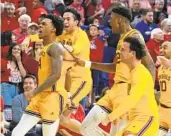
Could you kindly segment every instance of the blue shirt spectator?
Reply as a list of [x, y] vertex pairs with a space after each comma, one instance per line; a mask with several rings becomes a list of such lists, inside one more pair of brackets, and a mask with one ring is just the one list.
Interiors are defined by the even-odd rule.
[[136, 25], [136, 29], [140, 31], [144, 38], [145, 42], [148, 42], [150, 38], [151, 34], [151, 32], [153, 29], [159, 27], [155, 24], [147, 24], [146, 21], [145, 23], [143, 19], [142, 21], [141, 21]]
[[149, 40], [151, 35], [151, 31], [155, 28], [157, 28], [157, 25], [155, 24], [153, 24], [153, 11], [152, 11], [148, 9], [143, 9], [141, 10], [142, 14], [142, 18], [143, 20], [139, 22], [136, 26], [136, 29], [140, 31], [144, 38], [145, 42], [149, 42], [147, 41]]

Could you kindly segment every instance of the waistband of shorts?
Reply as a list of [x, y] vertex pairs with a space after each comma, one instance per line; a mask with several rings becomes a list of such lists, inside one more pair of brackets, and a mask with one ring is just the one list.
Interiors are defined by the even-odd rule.
[[160, 103], [160, 106], [164, 108], [171, 108], [171, 107], [169, 107], [164, 104]]

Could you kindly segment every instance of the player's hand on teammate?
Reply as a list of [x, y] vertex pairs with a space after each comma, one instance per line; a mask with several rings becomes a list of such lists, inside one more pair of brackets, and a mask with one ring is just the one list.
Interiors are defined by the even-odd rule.
[[79, 58], [76, 58], [76, 64], [80, 66], [85, 67], [85, 61]]
[[65, 44], [64, 47], [67, 51], [72, 52], [73, 52], [73, 50], [72, 46]]

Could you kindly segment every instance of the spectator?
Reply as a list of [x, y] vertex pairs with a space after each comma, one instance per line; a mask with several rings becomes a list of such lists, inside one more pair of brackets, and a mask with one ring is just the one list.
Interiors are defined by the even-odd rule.
[[37, 23], [39, 18], [42, 14], [47, 14], [47, 12], [44, 7], [44, 1], [46, 0], [33, 0], [33, 9], [34, 9], [31, 17], [33, 22]]
[[15, 14], [15, 5], [12, 3], [6, 3], [4, 9], [5, 7], [5, 11], [6, 12], [2, 13], [2, 24], [1, 31], [3, 32], [7, 30], [14, 30], [18, 28], [19, 27], [18, 20], [17, 22], [18, 18]]
[[[24, 14], [20, 16], [18, 20], [19, 24], [19, 28], [14, 30], [13, 33], [15, 34], [17, 41], [17, 43], [21, 44], [25, 39], [27, 36], [28, 38], [28, 25], [31, 21], [30, 15], [29, 17], [27, 14]], [[27, 44], [29, 44], [28, 42]]]
[[146, 43], [148, 44], [146, 44], [150, 54], [154, 62], [155, 63], [157, 59], [157, 56], [161, 55], [159, 54], [159, 50], [160, 46], [164, 40], [164, 33], [160, 28], [156, 28], [152, 30], [151, 35], [151, 39]]
[[165, 19], [161, 22], [161, 29], [163, 30], [164, 34], [171, 34], [171, 19], [167, 19], [169, 18]]
[[14, 34], [10, 31], [4, 31], [6, 32], [2, 32], [1, 35], [1, 47], [2, 45], [1, 50], [1, 57], [4, 58], [5, 58], [7, 54], [10, 47], [10, 46], [14, 46], [12, 45], [16, 44], [17, 40], [16, 42], [16, 38]]
[[[102, 62], [103, 56], [104, 42], [100, 39], [98, 35], [99, 35], [99, 27], [93, 24], [92, 23], [89, 27], [89, 29], [90, 37], [89, 37], [91, 45], [90, 48], [90, 60], [94, 62]], [[92, 96], [93, 96], [93, 100], [95, 100], [95, 97], [94, 96], [99, 96], [101, 91], [99, 89], [100, 73], [102, 73], [98, 70], [90, 70], [92, 71], [93, 87]]]
[[[154, 62], [155, 64], [157, 60], [157, 56], [161, 55], [160, 54], [160, 47], [162, 43], [164, 40], [164, 32], [159, 28], [154, 28], [156, 29], [152, 30], [151, 34], [151, 38], [147, 43], [146, 45], [152, 58]], [[159, 90], [159, 88], [158, 77], [156, 76], [155, 81], [155, 89]], [[157, 71], [156, 69], [156, 74], [157, 76]]]
[[23, 65], [22, 60], [23, 59], [22, 56], [21, 47], [18, 45], [14, 45], [16, 46], [11, 46], [8, 53], [7, 58], [2, 58], [1, 61], [1, 86], [2, 96], [4, 97], [5, 105], [10, 106], [11, 106], [12, 102], [12, 99], [20, 92], [19, 88], [19, 84], [22, 82], [22, 78], [25, 77], [26, 73], [26, 71]]
[[140, 0], [133, 0], [132, 9], [131, 8], [132, 14], [132, 22], [136, 16], [140, 16], [140, 12], [141, 6]]
[[45, 0], [44, 5], [48, 13], [52, 13], [58, 16], [61, 16], [63, 14], [65, 7], [64, 1], [62, 0]]
[[139, 22], [136, 26], [136, 29], [140, 31], [144, 38], [145, 42], [148, 42], [149, 38], [150, 40], [151, 31], [155, 28], [157, 28], [157, 25], [155, 24], [153, 24], [153, 11], [146, 9], [144, 9], [142, 13], [143, 17], [143, 20]]
[[90, 24], [91, 24], [95, 17], [96, 18], [100, 21], [100, 24], [102, 22], [102, 18], [104, 13], [104, 9], [101, 3], [101, 0], [91, 0], [91, 1], [87, 8], [86, 19], [87, 17], [87, 22], [85, 23]]
[[[31, 75], [26, 75], [24, 79], [23, 80], [23, 88], [24, 92], [21, 94], [14, 97], [12, 101], [12, 121], [10, 126], [11, 132], [12, 130], [19, 122], [29, 102], [28, 101], [25, 96], [25, 93], [28, 92], [33, 91], [37, 86], [37, 82], [36, 77], [35, 77]], [[36, 136], [36, 132], [35, 127], [31, 129], [26, 135], [27, 136]]]
[[81, 5], [83, 1], [84, 0], [73, 0], [73, 3], [69, 6], [73, 8], [74, 8], [79, 11], [79, 12], [81, 16], [81, 23], [80, 21], [81, 25], [84, 25], [84, 19], [85, 21], [84, 14], [84, 10], [82, 6]]
[[[141, 3], [141, 8], [146, 9], [151, 9], [150, 2], [150, 0], [142, 0], [140, 1]], [[131, 7], [132, 7], [133, 0], [128, 0], [130, 8]]]
[[38, 25], [37, 24], [33, 22], [32, 24], [31, 22], [28, 26], [28, 32], [30, 40], [30, 42], [34, 42], [39, 41], [38, 30]]
[[169, 18], [165, 19], [161, 22], [161, 29], [163, 30], [164, 34], [164, 40], [166, 41], [167, 40], [171, 40], [171, 19], [167, 19]]
[[[164, 12], [164, 0], [155, 0], [154, 14], [154, 23], [156, 23], [156, 24], [160, 23], [159, 16], [161, 16], [160, 14], [162, 13], [163, 14], [167, 17], [168, 16], [166, 12]], [[162, 17], [160, 17], [160, 18], [161, 18]]]
[[33, 22], [33, 23], [28, 24], [28, 34], [31, 35], [38, 34], [38, 25], [37, 24]]

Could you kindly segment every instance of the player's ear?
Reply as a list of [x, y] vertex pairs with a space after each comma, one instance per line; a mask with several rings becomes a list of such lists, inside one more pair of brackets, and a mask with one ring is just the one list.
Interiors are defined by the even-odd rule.
[[79, 21], [77, 20], [75, 20], [76, 24], [79, 25]]
[[134, 51], [132, 51], [132, 56], [135, 56], [136, 58], [136, 52]]
[[55, 28], [51, 31], [56, 32], [56, 28]]

